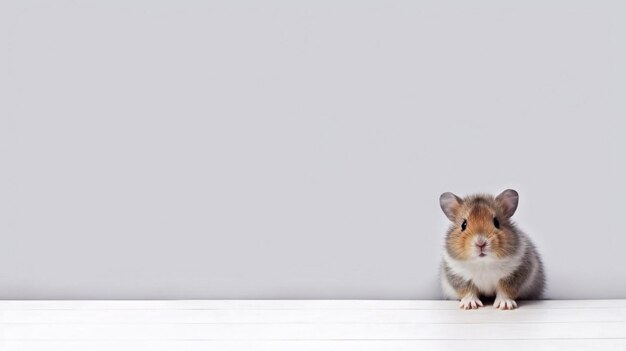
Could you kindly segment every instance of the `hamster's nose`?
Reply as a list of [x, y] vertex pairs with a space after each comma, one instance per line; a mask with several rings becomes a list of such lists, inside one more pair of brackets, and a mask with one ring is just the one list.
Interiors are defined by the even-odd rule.
[[481, 240], [476, 241], [475, 245], [481, 249], [483, 249], [487, 244], [487, 242], [486, 241], [481, 239]]

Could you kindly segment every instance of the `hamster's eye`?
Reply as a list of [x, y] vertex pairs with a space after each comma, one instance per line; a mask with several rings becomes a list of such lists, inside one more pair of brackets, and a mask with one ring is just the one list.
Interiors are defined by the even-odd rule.
[[467, 227], [467, 220], [464, 219], [461, 225], [461, 228], [463, 232]]
[[493, 222], [494, 226], [498, 229], [500, 228], [500, 223], [498, 219], [494, 217]]

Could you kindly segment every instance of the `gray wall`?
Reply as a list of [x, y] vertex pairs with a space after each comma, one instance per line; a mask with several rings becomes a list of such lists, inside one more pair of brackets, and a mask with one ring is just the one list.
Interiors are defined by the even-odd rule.
[[624, 211], [625, 186], [626, 40], [625, 4], [615, 1], [310, 1], [143, 1], [2, 1], [0, 13], [0, 298], [439, 298], [437, 271], [444, 229], [449, 225], [437, 202], [440, 192], [497, 192], [512, 186], [522, 195], [516, 222], [534, 238], [546, 260], [550, 298], [626, 298]]

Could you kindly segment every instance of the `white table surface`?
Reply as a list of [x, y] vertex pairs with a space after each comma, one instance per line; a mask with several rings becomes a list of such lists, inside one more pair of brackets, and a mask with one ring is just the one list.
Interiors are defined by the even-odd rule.
[[517, 310], [501, 311], [489, 306], [475, 310], [460, 310], [456, 301], [362, 300], [212, 300], [152, 301], [0, 301], [0, 351], [63, 350], [283, 350], [503, 350], [626, 350], [626, 300], [553, 300], [521, 303]]

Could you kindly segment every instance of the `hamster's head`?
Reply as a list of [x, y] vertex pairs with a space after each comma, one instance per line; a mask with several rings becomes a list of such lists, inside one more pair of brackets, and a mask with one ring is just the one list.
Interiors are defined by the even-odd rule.
[[519, 196], [515, 190], [507, 189], [497, 196], [482, 194], [469, 196], [461, 198], [450, 192], [443, 193], [440, 197], [440, 205], [444, 213], [452, 223], [446, 237], [446, 250], [451, 257], [458, 260], [476, 260], [503, 259], [514, 254], [519, 244], [519, 239], [516, 233], [514, 225], [510, 219], [517, 209]]

